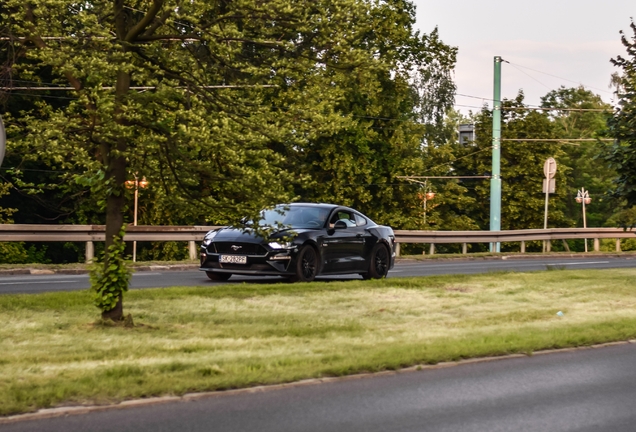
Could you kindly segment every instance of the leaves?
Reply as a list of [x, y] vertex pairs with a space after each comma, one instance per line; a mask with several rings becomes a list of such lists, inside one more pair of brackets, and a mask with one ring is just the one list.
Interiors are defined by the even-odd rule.
[[90, 272], [91, 289], [94, 291], [94, 305], [104, 312], [107, 312], [115, 308], [117, 304], [128, 289], [128, 285], [132, 274], [124, 259], [125, 255], [125, 243], [122, 241], [126, 230], [122, 227], [118, 236], [115, 237], [107, 252], [102, 259], [104, 262], [97, 262], [92, 265]]
[[609, 122], [609, 135], [617, 140], [611, 145], [606, 146], [604, 156], [612, 168], [617, 171], [618, 177], [615, 182], [614, 194], [624, 199], [627, 209], [636, 205], [636, 25], [632, 19], [630, 26], [634, 35], [630, 39], [621, 32], [621, 40], [627, 51], [627, 57], [619, 56], [611, 60], [613, 64], [621, 69], [621, 74], [613, 79], [617, 85], [618, 106]]

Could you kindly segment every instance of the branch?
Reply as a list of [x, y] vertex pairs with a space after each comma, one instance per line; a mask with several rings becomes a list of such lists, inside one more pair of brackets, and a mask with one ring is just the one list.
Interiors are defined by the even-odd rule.
[[127, 42], [131, 42], [141, 35], [152, 22], [160, 11], [163, 5], [163, 0], [153, 0], [153, 4], [145, 15], [133, 28], [129, 30], [124, 39]]
[[151, 36], [161, 25], [165, 24], [165, 22], [173, 12], [171, 9], [168, 9], [162, 13], [161, 17], [148, 27], [142, 36]]

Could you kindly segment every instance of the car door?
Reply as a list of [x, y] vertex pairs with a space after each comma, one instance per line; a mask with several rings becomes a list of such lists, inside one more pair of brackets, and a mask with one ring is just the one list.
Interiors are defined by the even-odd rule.
[[[329, 228], [326, 236], [322, 239], [322, 244], [324, 264], [324, 273], [341, 273], [363, 271], [365, 267], [364, 255], [365, 239], [368, 235], [364, 227], [358, 227], [355, 218], [353, 211], [342, 209], [338, 209], [333, 212], [329, 222]], [[335, 224], [338, 220], [347, 225], [346, 228], [335, 229]]]

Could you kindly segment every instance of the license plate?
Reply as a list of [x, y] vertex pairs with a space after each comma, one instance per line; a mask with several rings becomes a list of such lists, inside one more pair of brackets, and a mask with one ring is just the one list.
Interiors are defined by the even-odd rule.
[[246, 256], [234, 255], [221, 255], [218, 260], [222, 263], [242, 264], [246, 264], [247, 262], [247, 258]]

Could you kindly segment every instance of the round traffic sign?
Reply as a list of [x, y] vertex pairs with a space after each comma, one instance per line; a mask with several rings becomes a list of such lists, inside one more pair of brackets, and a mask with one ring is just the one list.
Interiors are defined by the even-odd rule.
[[550, 157], [545, 161], [543, 170], [546, 178], [550, 179], [554, 178], [557, 170], [557, 164], [554, 158]]

